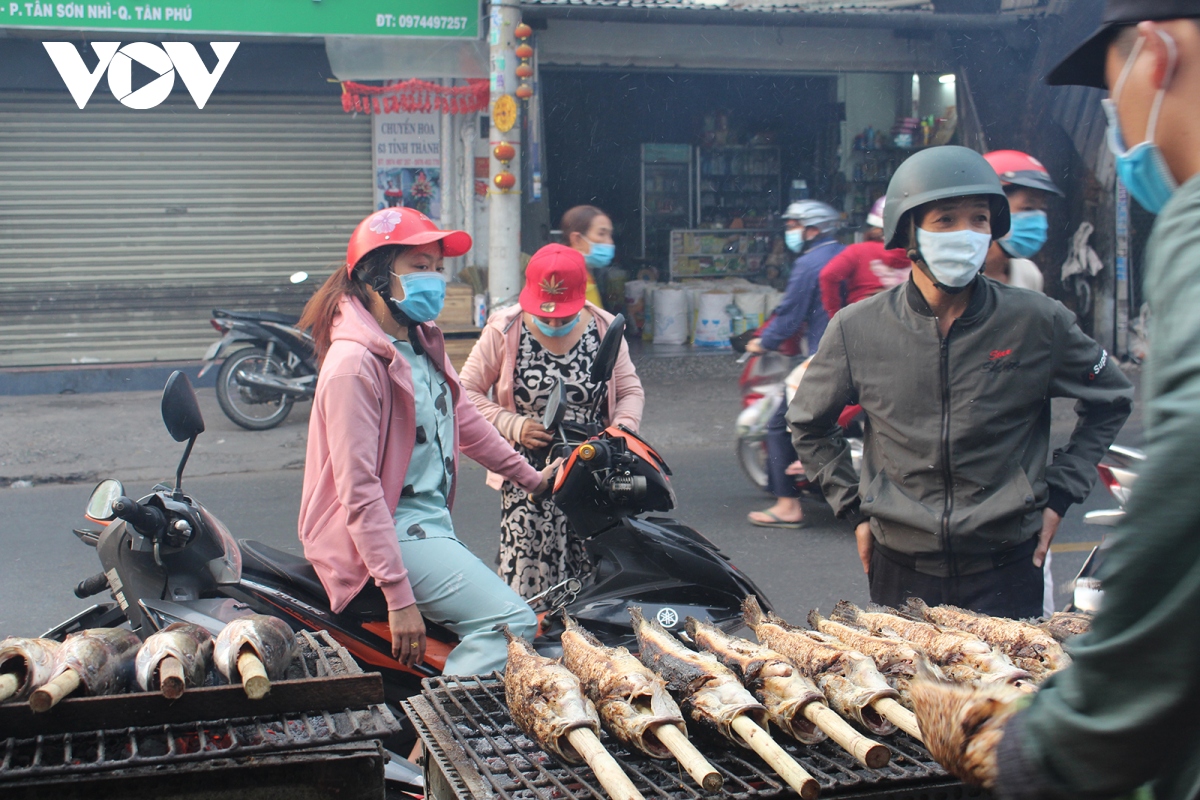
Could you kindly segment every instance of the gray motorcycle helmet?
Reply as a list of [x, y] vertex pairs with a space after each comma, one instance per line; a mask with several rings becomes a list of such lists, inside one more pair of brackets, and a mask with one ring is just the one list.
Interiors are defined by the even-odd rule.
[[835, 231], [841, 226], [841, 214], [831, 206], [823, 202], [815, 200], [802, 200], [790, 204], [782, 216], [783, 220], [797, 220], [805, 227], [815, 227], [823, 234]]
[[913, 226], [909, 221], [913, 210], [929, 202], [949, 198], [976, 195], [988, 196], [991, 209], [991, 234], [994, 241], [1008, 234], [1011, 223], [1008, 201], [999, 178], [994, 170], [982, 155], [966, 147], [946, 145], [919, 151], [900, 164], [889, 183], [884, 212], [884, 236], [887, 249], [900, 248], [912, 251], [917, 243], [910, 241]]

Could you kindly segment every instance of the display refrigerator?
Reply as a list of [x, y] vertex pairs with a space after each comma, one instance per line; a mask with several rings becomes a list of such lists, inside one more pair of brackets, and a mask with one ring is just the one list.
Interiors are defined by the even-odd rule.
[[641, 218], [641, 255], [651, 266], [658, 267], [666, 264], [670, 253], [670, 231], [694, 227], [692, 201], [694, 189], [694, 177], [692, 169], [692, 146], [685, 144], [668, 144], [649, 143], [641, 145]]

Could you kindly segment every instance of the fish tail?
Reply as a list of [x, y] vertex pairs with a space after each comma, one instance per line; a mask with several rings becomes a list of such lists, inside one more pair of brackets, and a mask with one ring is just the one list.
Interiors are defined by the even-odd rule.
[[511, 644], [518, 638], [512, 634], [507, 624], [501, 624], [495, 627], [505, 638], [508, 643]]
[[685, 630], [690, 638], [695, 642], [698, 629], [701, 623], [696, 619], [690, 615], [685, 617]]
[[831, 613], [831, 619], [853, 625], [860, 625], [860, 619], [863, 612], [860, 608], [848, 601], [843, 600], [837, 602]]
[[743, 601], [742, 607], [743, 613], [743, 617], [745, 624], [751, 628], [755, 628], [766, 621], [766, 616], [757, 599], [754, 595], [748, 595]]
[[900, 610], [906, 614], [920, 620], [928, 620], [930, 610], [927, 604], [921, 598], [915, 597], [911, 597], [906, 600], [904, 608]]
[[571, 617], [568, 612], [564, 609], [562, 613], [562, 618], [565, 629], [569, 631], [577, 629], [579, 627], [577, 622]]
[[807, 617], [807, 621], [810, 627], [816, 630], [820, 630], [820, 623], [824, 621], [824, 618], [820, 614], [818, 609], [811, 609]]

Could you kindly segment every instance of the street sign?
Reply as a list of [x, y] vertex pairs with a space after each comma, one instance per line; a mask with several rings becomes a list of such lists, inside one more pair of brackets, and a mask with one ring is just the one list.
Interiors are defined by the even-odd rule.
[[112, 2], [10, 2], [0, 0], [0, 27], [92, 31], [151, 31], [155, 32], [250, 35], [352, 35], [466, 39], [479, 37], [479, 0], [252, 0], [204, 0], [176, 5]]

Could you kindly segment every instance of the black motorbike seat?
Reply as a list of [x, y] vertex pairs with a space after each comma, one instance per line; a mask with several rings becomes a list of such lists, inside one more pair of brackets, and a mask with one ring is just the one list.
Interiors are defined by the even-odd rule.
[[241, 311], [221, 309], [213, 309], [213, 317], [235, 319], [256, 322], [270, 322], [292, 326], [297, 324], [298, 318], [293, 315], [267, 311]]
[[328, 607], [329, 603], [328, 596], [311, 563], [303, 558], [271, 547], [256, 541], [243, 539], [238, 541], [242, 554], [243, 570], [263, 574], [280, 579]]

